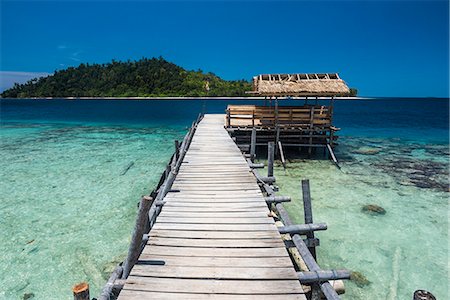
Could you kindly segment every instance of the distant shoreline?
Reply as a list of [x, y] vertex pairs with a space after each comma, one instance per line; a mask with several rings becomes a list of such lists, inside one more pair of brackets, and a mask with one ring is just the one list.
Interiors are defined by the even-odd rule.
[[[265, 97], [29, 97], [25, 98], [0, 98], [0, 99], [15, 100], [265, 100]], [[375, 97], [335, 97], [334, 100], [365, 100], [376, 99]], [[290, 97], [290, 99], [299, 100], [330, 100], [330, 97]], [[288, 98], [282, 98], [278, 100], [285, 100]]]
[[[249, 100], [265, 100], [265, 97], [37, 97], [15, 98], [0, 98], [1, 101], [2, 99], [9, 100], [76, 100], [85, 100], [83, 101], [92, 100], [140, 100], [144, 101], [175, 100], [243, 100], [241, 101]], [[385, 96], [381, 97], [335, 97], [334, 100], [344, 101], [367, 100], [394, 99], [398, 99], [407, 100], [412, 99], [435, 100], [449, 100], [449, 97], [389, 97]], [[330, 100], [330, 97], [311, 97], [305, 98], [307, 97], [292, 97], [289, 99], [298, 100]], [[289, 100], [286, 98], [279, 98], [279, 100]]]

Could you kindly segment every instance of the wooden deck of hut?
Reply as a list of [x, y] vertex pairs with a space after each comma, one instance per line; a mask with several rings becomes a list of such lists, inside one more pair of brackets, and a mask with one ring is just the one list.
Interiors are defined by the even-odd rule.
[[224, 115], [206, 115], [198, 125], [188, 150], [184, 157], [170, 191], [164, 196], [164, 206], [149, 234], [149, 239], [120, 292], [119, 299], [306, 299], [297, 274], [256, 179], [243, 155], [224, 128]]

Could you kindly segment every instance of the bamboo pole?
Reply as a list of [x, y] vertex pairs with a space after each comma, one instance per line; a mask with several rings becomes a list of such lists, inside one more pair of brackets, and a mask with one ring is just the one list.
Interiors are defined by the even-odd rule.
[[274, 169], [273, 171], [274, 165], [274, 144], [273, 142], [269, 142], [268, 145], [268, 177], [273, 177], [274, 173]]
[[343, 279], [350, 279], [351, 273], [350, 271], [343, 269], [345, 270], [322, 270], [313, 272], [307, 271], [309, 272], [297, 272], [298, 277], [301, 283], [323, 282], [324, 281]]
[[279, 228], [279, 232], [282, 234], [290, 233], [291, 234], [307, 234], [316, 231], [327, 230], [327, 224], [325, 223], [312, 223], [308, 224], [305, 224], [293, 225], [281, 227]]
[[283, 150], [282, 147], [281, 141], [278, 141], [278, 145], [281, 161], [284, 169], [286, 172], [286, 163]]
[[253, 163], [256, 156], [256, 129], [254, 126], [252, 129], [251, 138], [251, 142], [250, 153], [251, 157], [250, 158]]
[[179, 157], [179, 156], [180, 152], [179, 154], [180, 148], [180, 144], [178, 140], [175, 140], [175, 157], [177, 161]]
[[310, 145], [308, 149], [308, 156], [311, 156], [312, 152], [312, 143], [313, 139], [312, 137], [313, 133], [312, 130], [314, 126], [314, 110], [315, 110], [314, 106], [312, 106], [310, 112], [310, 129], [311, 129], [309, 133], [309, 145]]
[[131, 241], [129, 248], [127, 257], [124, 263], [123, 270], [122, 278], [125, 279], [127, 278], [132, 268], [136, 262], [139, 255], [141, 251], [141, 245], [142, 239], [146, 225], [148, 222], [148, 214], [150, 207], [153, 203], [154, 199], [148, 196], [143, 196], [140, 203], [139, 208], [138, 214]]
[[327, 144], [326, 146], [332, 159], [332, 160], [338, 168], [339, 169], [341, 169], [337, 160], [330, 144]]
[[[306, 180], [302, 180], [302, 192], [303, 196], [304, 214], [305, 224], [313, 224], [312, 207], [310, 192], [310, 186], [309, 181], [307, 178]], [[316, 250], [314, 246], [308, 247], [308, 248], [315, 260], [317, 260], [316, 255]], [[307, 238], [310, 239], [315, 239], [313, 230], [312, 232], [307, 233]]]
[[277, 151], [279, 151], [277, 146], [279, 145], [280, 133], [280, 128], [277, 124], [276, 128], [275, 141], [276, 148], [275, 146], [275, 155], [277, 156], [279, 152]]
[[101, 294], [100, 295], [97, 299], [98, 300], [110, 300], [116, 280], [120, 278], [123, 272], [123, 270], [122, 266], [118, 265], [114, 270], [106, 284], [103, 289]]

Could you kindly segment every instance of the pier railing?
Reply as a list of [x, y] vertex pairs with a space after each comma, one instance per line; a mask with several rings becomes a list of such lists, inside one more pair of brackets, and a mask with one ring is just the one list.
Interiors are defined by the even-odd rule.
[[[309, 180], [301, 180], [302, 188], [305, 224], [295, 225], [291, 220], [287, 212], [282, 203], [290, 201], [290, 198], [285, 196], [276, 196], [277, 187], [273, 186], [275, 179], [273, 172], [274, 156], [274, 143], [269, 141], [268, 148], [268, 176], [263, 178], [256, 169], [264, 167], [263, 165], [254, 163], [255, 153], [255, 138], [252, 138], [251, 153], [247, 159], [247, 161], [259, 183], [262, 190], [266, 195], [266, 201], [271, 209], [271, 211], [275, 211], [274, 217], [279, 218], [280, 222], [279, 233], [289, 235], [285, 241], [285, 244], [300, 270], [297, 274], [300, 282], [306, 285], [310, 285], [311, 294], [310, 299], [314, 300], [321, 299], [321, 292], [329, 300], [338, 300], [340, 298], [336, 290], [340, 290], [342, 287], [337, 288], [329, 282], [344, 279], [350, 279], [351, 273], [347, 270], [322, 270], [316, 260], [316, 251], [315, 247], [319, 245], [319, 239], [315, 238], [314, 232], [320, 230], [326, 230], [328, 226], [324, 223], [313, 223], [312, 207]], [[306, 235], [306, 239], [302, 239], [301, 235]]]
[[198, 124], [203, 119], [203, 114], [199, 114], [198, 118], [193, 122], [182, 142], [175, 141], [175, 149], [173, 154], [162, 175], [156, 188], [152, 191], [150, 195], [142, 197], [139, 203], [139, 208], [135, 226], [133, 232], [127, 256], [125, 260], [117, 265], [107, 282], [97, 300], [109, 300], [113, 296], [117, 295], [123, 287], [125, 280], [128, 276], [131, 270], [136, 263], [140, 255], [148, 240], [148, 234], [155, 222], [164, 204], [163, 199], [170, 190], [186, 153], [190, 145]]
[[[247, 158], [247, 162], [266, 197], [265, 199], [268, 206], [282, 236], [287, 249], [298, 268], [297, 276], [305, 291], [309, 291], [309, 299], [316, 300], [321, 298], [323, 294], [328, 300], [335, 300], [340, 299], [336, 290], [336, 283], [341, 279], [350, 279], [350, 273], [346, 270], [322, 270], [316, 260], [316, 254], [315, 247], [319, 245], [319, 241], [314, 235], [315, 231], [328, 229], [325, 223], [313, 223], [310, 192], [308, 180], [302, 180], [303, 198], [305, 217], [305, 224], [295, 225], [291, 220], [282, 203], [290, 201], [289, 197], [276, 195], [277, 187], [273, 185], [275, 181], [273, 167], [275, 146], [273, 142], [268, 144], [268, 176], [261, 176], [256, 169], [265, 167], [263, 164], [254, 163], [256, 138], [252, 138], [251, 153]], [[157, 186], [149, 195], [143, 196], [139, 204], [138, 214], [127, 256], [125, 260], [117, 265], [97, 299], [102, 300], [114, 299], [120, 293], [131, 270], [137, 261], [149, 239], [149, 233], [164, 205], [164, 198], [168, 192], [173, 191], [172, 186], [199, 123], [204, 115], [200, 115], [192, 125], [181, 143], [175, 141], [175, 150], [161, 177]], [[344, 285], [339, 285], [342, 293]], [[84, 300], [90, 298], [75, 298]], [[302, 235], [307, 237], [303, 240]], [[330, 281], [334, 281], [333, 285]]]

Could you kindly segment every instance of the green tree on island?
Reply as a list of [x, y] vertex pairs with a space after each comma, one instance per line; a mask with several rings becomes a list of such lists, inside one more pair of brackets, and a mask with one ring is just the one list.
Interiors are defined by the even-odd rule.
[[[245, 96], [245, 91], [251, 90], [251, 83], [245, 80], [229, 81], [224, 80], [212, 73], [205, 73], [201, 70], [195, 71], [188, 71], [160, 57], [150, 59], [144, 58], [134, 61], [119, 62], [114, 60], [110, 63], [104, 64], [81, 64], [77, 67], [73, 67], [63, 70], [57, 71], [51, 76], [30, 80], [24, 84], [17, 84], [0, 94], [4, 98], [54, 97], [153, 97], [176, 96], [190, 96], [194, 97], [205, 96]], [[209, 92], [205, 88], [205, 81], [209, 81]]]

